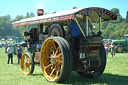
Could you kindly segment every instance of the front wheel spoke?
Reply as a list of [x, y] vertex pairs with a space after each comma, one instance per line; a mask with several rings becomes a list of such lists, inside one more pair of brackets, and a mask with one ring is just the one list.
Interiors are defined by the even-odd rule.
[[31, 60], [26, 63], [31, 64]]
[[28, 71], [30, 71], [30, 67], [28, 67]]
[[25, 67], [27, 63], [29, 63], [25, 61], [24, 63]]
[[31, 62], [31, 59], [29, 59], [28, 62]]
[[28, 62], [28, 68], [31, 64], [31, 62]]
[[28, 56], [26, 54], [25, 59], [28, 59]]
[[26, 69], [26, 66], [24, 64], [24, 69]]
[[26, 73], [27, 71], [27, 66], [25, 69]]
[[51, 77], [52, 76], [54, 71], [55, 71], [55, 68], [54, 68], [51, 73], [50, 76]]
[[30, 70], [28, 66], [27, 71], [28, 73]]

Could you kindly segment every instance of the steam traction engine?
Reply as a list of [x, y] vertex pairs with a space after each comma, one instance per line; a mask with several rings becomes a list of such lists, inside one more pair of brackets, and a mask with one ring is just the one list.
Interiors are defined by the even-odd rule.
[[[13, 26], [18, 28], [19, 29], [20, 27], [24, 27], [24, 34], [23, 38], [27, 40], [27, 44], [28, 44], [30, 48], [29, 52], [24, 53], [21, 58], [21, 68], [23, 73], [26, 74], [32, 74], [34, 70], [34, 64], [40, 64], [44, 76], [48, 81], [55, 82], [62, 82], [66, 80], [67, 80], [71, 73], [73, 71], [77, 72], [80, 76], [90, 78], [96, 78], [100, 76], [103, 72], [105, 68], [106, 64], [106, 55], [104, 47], [102, 43], [102, 32], [100, 31], [101, 27], [101, 22], [103, 21], [112, 20], [116, 20], [117, 16], [115, 14], [108, 10], [103, 8], [91, 7], [93, 8], [80, 8], [68, 10], [46, 15], [40, 15], [43, 13], [43, 10], [39, 10], [36, 12], [41, 13], [41, 14], [38, 14], [39, 16], [31, 18], [23, 19], [19, 21], [13, 23]], [[81, 36], [77, 37], [72, 37], [69, 41], [65, 39], [65, 27], [71, 19], [74, 19], [77, 24], [79, 27], [81, 32]], [[27, 38], [25, 38], [31, 34], [27, 32], [27, 26], [28, 28], [32, 25], [36, 25], [35, 31], [33, 31], [33, 35], [32, 33], [33, 39]], [[40, 52], [37, 52], [34, 50], [39, 40], [42, 42], [42, 47]], [[86, 16], [86, 23], [84, 23], [86, 27], [87, 28], [82, 28], [80, 24], [80, 23], [83, 19], [84, 16]], [[95, 23], [98, 25], [97, 29], [90, 29], [88, 25], [90, 22], [94, 27]], [[84, 31], [82, 30], [86, 30], [86, 32]], [[43, 29], [46, 28], [46, 30]]]

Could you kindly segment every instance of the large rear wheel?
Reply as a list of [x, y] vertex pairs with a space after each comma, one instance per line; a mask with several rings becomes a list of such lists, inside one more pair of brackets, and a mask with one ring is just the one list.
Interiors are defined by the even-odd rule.
[[30, 54], [32, 53], [27, 52], [25, 53], [21, 56], [20, 66], [21, 65], [22, 72], [27, 75], [32, 74], [34, 70], [34, 60], [32, 55]]
[[70, 68], [65, 71], [68, 71], [69, 74], [63, 76], [67, 76], [65, 77], [65, 81], [70, 75], [73, 68], [73, 59], [72, 50], [70, 45], [68, 41], [61, 37], [56, 37], [64, 46], [67, 50], [66, 51], [67, 56], [69, 56], [69, 61], [66, 62], [69, 62], [68, 68]]
[[90, 78], [97, 78], [103, 74], [101, 73], [103, 73], [106, 66], [106, 53], [103, 45], [102, 44], [99, 50], [100, 64], [99, 68], [98, 69], [94, 71], [82, 72], [77, 72], [81, 77]]
[[57, 37], [50, 37], [48, 38], [47, 38], [43, 44], [41, 51], [41, 67], [44, 75], [47, 80], [53, 82], [64, 82], [69, 76], [72, 70], [72, 62], [70, 62], [71, 58], [69, 53], [69, 49], [68, 49], [66, 44], [65, 43], [65, 42], [59, 40], [63, 40], [61, 38]]
[[61, 24], [55, 23], [57, 24], [52, 24], [50, 27], [48, 34], [48, 36], [56, 36], [65, 37], [65, 34], [63, 26], [59, 25]]

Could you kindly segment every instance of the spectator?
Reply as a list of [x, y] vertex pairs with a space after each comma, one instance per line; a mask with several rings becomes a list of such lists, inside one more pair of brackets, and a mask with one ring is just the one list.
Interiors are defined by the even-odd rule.
[[111, 42], [110, 49], [111, 47], [111, 51], [112, 59], [115, 55], [115, 45], [112, 43]]
[[18, 61], [17, 65], [18, 63], [18, 66], [22, 55], [22, 47], [21, 49], [20, 45], [17, 45], [16, 52]]
[[5, 47], [5, 53], [7, 53], [7, 51], [8, 45], [6, 43], [4, 47]]
[[26, 46], [24, 52], [28, 52], [28, 48]]
[[41, 50], [42, 44], [40, 42], [38, 43], [36, 49], [37, 47], [37, 52], [40, 52]]
[[108, 56], [108, 48], [106, 43], [104, 46], [106, 52], [106, 56]]
[[9, 44], [7, 50], [8, 59], [7, 63], [8, 65], [11, 57], [11, 64], [13, 64], [13, 53], [14, 51], [12, 47], [11, 49], [11, 44]]

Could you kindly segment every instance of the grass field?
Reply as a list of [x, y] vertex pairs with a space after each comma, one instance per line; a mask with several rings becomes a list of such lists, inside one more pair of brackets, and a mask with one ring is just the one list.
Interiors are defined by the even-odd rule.
[[41, 67], [37, 66], [35, 66], [35, 69], [33, 75], [23, 75], [22, 71], [21, 73], [20, 65], [17, 65], [17, 59], [16, 55], [14, 55], [13, 60], [14, 61], [13, 64], [7, 64], [7, 56], [4, 52], [4, 48], [0, 48], [0, 85], [128, 85], [128, 53], [122, 53], [116, 54], [116, 57], [114, 58], [111, 57], [110, 52], [107, 58], [107, 63], [106, 68], [102, 76], [96, 79], [89, 79], [80, 77], [76, 72], [72, 72], [68, 80], [63, 83], [57, 84], [59, 83], [52, 83], [47, 81], [44, 77], [41, 70]]

